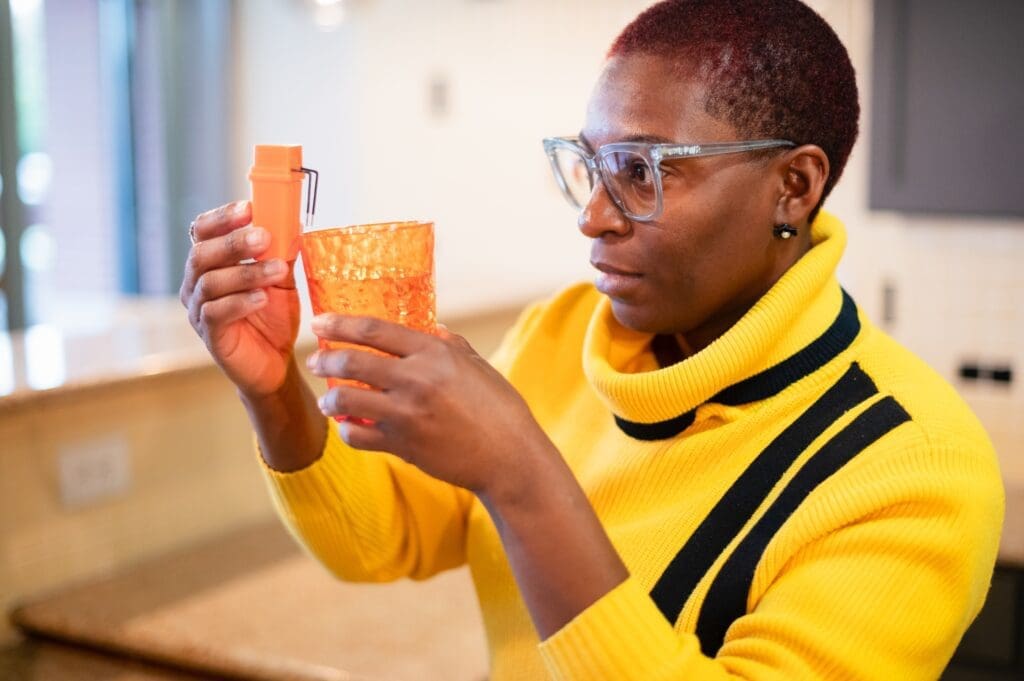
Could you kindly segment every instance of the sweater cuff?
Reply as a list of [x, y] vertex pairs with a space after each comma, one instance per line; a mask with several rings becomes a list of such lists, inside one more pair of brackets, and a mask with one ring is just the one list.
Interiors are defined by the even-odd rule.
[[[294, 471], [284, 472], [273, 469], [264, 460], [258, 438], [253, 434], [254, 448], [269, 491], [279, 511], [289, 518], [305, 513], [315, 517], [321, 516], [326, 508], [340, 508], [342, 495], [350, 502], [344, 506], [358, 508], [374, 508], [372, 495], [362, 470], [367, 464], [368, 453], [348, 447], [336, 432], [336, 423], [328, 418], [327, 434], [321, 456], [307, 466]], [[375, 465], [384, 466], [383, 462], [378, 460]], [[339, 498], [325, 498], [325, 495], [335, 496]], [[352, 484], [358, 480], [363, 484]]]
[[539, 648], [551, 678], [559, 681], [657, 679], [669, 668], [680, 670], [681, 657], [698, 654], [695, 636], [679, 637], [634, 577], [630, 576], [542, 643]]

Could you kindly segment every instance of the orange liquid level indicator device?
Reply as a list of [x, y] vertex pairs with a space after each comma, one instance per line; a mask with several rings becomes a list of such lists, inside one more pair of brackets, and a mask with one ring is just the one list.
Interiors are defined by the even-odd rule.
[[257, 260], [279, 258], [290, 262], [295, 260], [299, 251], [301, 232], [300, 211], [302, 184], [305, 175], [302, 168], [302, 147], [298, 145], [256, 145], [254, 149], [254, 162], [249, 174], [252, 188], [252, 224], [267, 230], [271, 236], [271, 245]]

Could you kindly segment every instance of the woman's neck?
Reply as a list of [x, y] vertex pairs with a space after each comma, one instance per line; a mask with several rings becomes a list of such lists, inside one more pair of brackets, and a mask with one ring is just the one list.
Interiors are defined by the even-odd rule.
[[687, 342], [684, 334], [677, 334], [671, 335], [659, 334], [654, 336], [651, 342], [651, 349], [660, 366], [664, 368], [680, 362], [695, 353]]

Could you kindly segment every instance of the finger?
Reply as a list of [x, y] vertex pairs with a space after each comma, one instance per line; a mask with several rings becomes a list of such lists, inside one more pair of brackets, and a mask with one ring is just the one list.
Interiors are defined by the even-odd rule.
[[194, 288], [193, 305], [199, 305], [231, 294], [284, 283], [289, 274], [289, 267], [284, 261], [277, 259], [262, 262], [237, 265], [208, 271], [200, 276]]
[[265, 305], [268, 299], [267, 293], [261, 289], [231, 295], [205, 302], [199, 309], [199, 323], [211, 331], [243, 318], [260, 309]]
[[236, 230], [225, 235], [199, 242], [193, 246], [186, 261], [185, 274], [180, 292], [182, 302], [187, 304], [199, 279], [207, 272], [233, 265], [262, 253], [266, 250], [270, 241], [269, 234], [261, 228], [248, 227]]
[[189, 266], [199, 275], [208, 270], [233, 264], [252, 258], [263, 253], [270, 244], [270, 234], [262, 227], [242, 227], [220, 236], [214, 237], [198, 243], [191, 249]]
[[394, 412], [390, 399], [385, 393], [367, 388], [345, 385], [341, 385], [333, 388], [319, 398], [318, 405], [322, 413], [327, 416], [338, 416], [343, 415], [360, 419], [368, 419], [375, 422], [385, 419]]
[[348, 342], [374, 348], [399, 357], [404, 357], [426, 348], [438, 340], [432, 335], [414, 330], [397, 323], [370, 317], [359, 317], [329, 313], [316, 316], [312, 322], [312, 330], [318, 337], [330, 340]]
[[354, 348], [346, 348], [335, 350], [323, 350], [311, 354], [307, 360], [307, 366], [316, 376], [356, 380], [386, 390], [395, 387], [395, 359], [391, 357], [384, 357]]
[[251, 221], [251, 207], [249, 201], [237, 201], [203, 213], [196, 217], [194, 231], [195, 241], [200, 242], [223, 235], [246, 225]]
[[[291, 262], [281, 261], [286, 263], [286, 274], [273, 284], [272, 286], [279, 289], [287, 289], [292, 290], [296, 289], [296, 280], [293, 266], [295, 262]], [[263, 262], [271, 262], [270, 260]]]
[[359, 424], [353, 422], [349, 420], [338, 422], [338, 429], [339, 435], [344, 442], [355, 449], [370, 451], [385, 452], [389, 450], [387, 437], [376, 426]]

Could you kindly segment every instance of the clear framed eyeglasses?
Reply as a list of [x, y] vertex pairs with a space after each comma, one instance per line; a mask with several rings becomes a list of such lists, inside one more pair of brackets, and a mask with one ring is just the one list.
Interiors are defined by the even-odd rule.
[[784, 147], [796, 147], [794, 142], [779, 139], [755, 140], [701, 144], [685, 144], [630, 142], [619, 142], [603, 145], [594, 153], [589, 152], [578, 137], [555, 137], [543, 139], [543, 144], [558, 184], [570, 204], [580, 211], [589, 201], [594, 187], [599, 177], [613, 200], [627, 218], [637, 221], [650, 221], [656, 219], [663, 211], [663, 194], [661, 164], [666, 161]]

